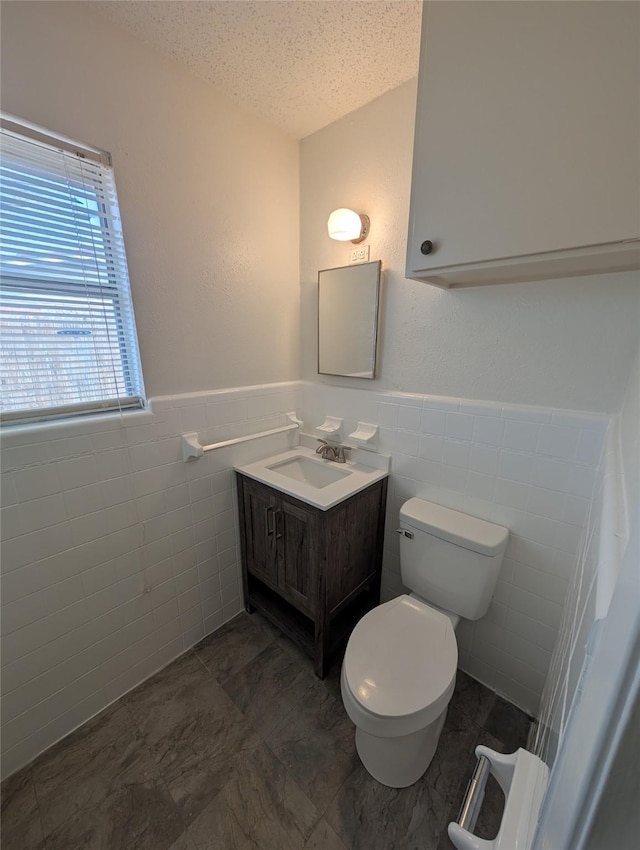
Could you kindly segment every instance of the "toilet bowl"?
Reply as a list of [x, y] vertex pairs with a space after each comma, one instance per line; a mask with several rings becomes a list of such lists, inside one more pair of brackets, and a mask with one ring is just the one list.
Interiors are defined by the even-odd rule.
[[402, 582], [414, 593], [402, 595], [369, 611], [355, 627], [348, 642], [341, 673], [341, 690], [345, 709], [356, 727], [356, 749], [368, 773], [384, 785], [401, 788], [415, 783], [427, 769], [435, 753], [455, 684], [458, 655], [455, 628], [461, 615], [473, 621], [485, 615], [488, 608], [503, 559], [508, 537], [508, 529], [414, 497], [400, 508], [400, 557]]
[[455, 684], [458, 653], [453, 625], [449, 617], [417, 599], [403, 595], [372, 610], [358, 623], [351, 636], [342, 669], [341, 688], [345, 709], [356, 727], [356, 747], [363, 764], [372, 776], [384, 785], [401, 788], [412, 784], [420, 778], [433, 758]]

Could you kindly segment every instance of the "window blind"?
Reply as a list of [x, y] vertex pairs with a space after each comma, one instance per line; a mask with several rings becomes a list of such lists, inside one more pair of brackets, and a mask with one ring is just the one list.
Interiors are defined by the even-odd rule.
[[144, 393], [126, 259], [113, 172], [108, 155], [25, 128], [3, 118], [1, 127], [0, 172], [0, 357], [1, 417], [4, 422], [27, 421], [91, 412], [143, 406]]

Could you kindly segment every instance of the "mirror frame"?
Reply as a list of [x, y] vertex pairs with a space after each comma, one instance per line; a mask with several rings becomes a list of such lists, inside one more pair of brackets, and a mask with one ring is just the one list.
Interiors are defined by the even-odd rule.
[[[324, 269], [318, 271], [317, 316], [317, 366], [318, 374], [352, 378], [359, 380], [372, 380], [376, 379], [378, 359], [381, 281], [382, 275], [382, 260], [375, 260], [364, 263], [354, 263], [343, 266]], [[321, 371], [320, 366], [320, 275], [324, 272], [343, 270], [357, 268], [366, 265], [377, 265], [373, 335], [372, 368], [372, 374], [367, 376], [359, 375], [347, 375], [343, 373]]]

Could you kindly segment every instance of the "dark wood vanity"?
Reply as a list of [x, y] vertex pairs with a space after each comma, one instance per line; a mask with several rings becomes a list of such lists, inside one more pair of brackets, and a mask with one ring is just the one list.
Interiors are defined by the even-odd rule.
[[333, 655], [345, 641], [355, 624], [366, 612], [379, 603], [387, 487], [386, 477], [327, 510], [319, 509], [236, 471], [238, 497], [245, 606], [248, 611], [258, 610], [313, 658], [316, 674], [323, 679]]

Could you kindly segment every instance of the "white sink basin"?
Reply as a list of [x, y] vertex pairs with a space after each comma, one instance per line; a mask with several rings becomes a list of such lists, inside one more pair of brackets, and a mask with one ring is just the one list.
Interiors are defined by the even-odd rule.
[[371, 458], [372, 466], [367, 465], [370, 453], [357, 450], [350, 452], [356, 458], [341, 464], [320, 458], [315, 452], [315, 448], [301, 445], [258, 461], [234, 467], [245, 475], [315, 507], [326, 510], [341, 502], [387, 476], [389, 471], [389, 458], [378, 454]]
[[295, 481], [301, 482], [316, 489], [321, 489], [342, 479], [352, 474], [349, 470], [343, 470], [338, 467], [327, 465], [325, 461], [312, 459], [299, 455], [267, 466], [266, 468]]

